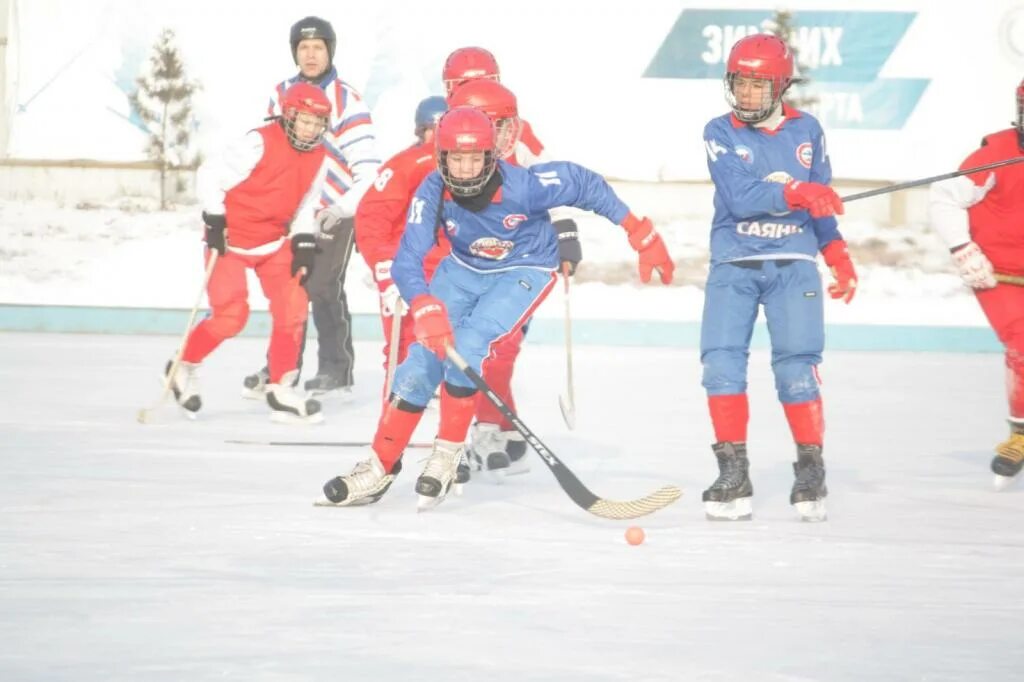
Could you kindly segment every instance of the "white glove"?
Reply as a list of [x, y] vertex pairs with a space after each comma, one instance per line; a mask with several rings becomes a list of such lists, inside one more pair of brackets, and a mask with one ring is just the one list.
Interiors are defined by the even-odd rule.
[[383, 314], [388, 317], [393, 316], [401, 301], [401, 309], [400, 316], [405, 316], [408, 311], [408, 307], [401, 298], [397, 285], [392, 283], [380, 294]]
[[964, 283], [975, 289], [989, 289], [997, 285], [992, 264], [975, 242], [971, 241], [966, 244], [952, 251], [953, 260]]
[[321, 234], [333, 234], [342, 220], [349, 216], [345, 215], [342, 209], [336, 205], [330, 205], [318, 211], [315, 217], [315, 221], [318, 229]]
[[[398, 288], [391, 278], [390, 272], [392, 264], [391, 260], [378, 262], [374, 267], [374, 277], [379, 289], [382, 308], [382, 314], [389, 317], [393, 315], [398, 306], [398, 302], [401, 298]], [[408, 305], [402, 305], [401, 314], [403, 317], [408, 311]]]

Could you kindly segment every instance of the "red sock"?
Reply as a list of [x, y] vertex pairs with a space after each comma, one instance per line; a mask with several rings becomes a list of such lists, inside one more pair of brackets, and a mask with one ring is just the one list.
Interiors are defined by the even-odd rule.
[[460, 443], [465, 441], [476, 407], [477, 394], [475, 393], [467, 397], [454, 397], [449, 393], [447, 383], [442, 387], [440, 399], [440, 421], [437, 439]]
[[747, 427], [749, 419], [749, 407], [747, 394], [737, 394], [708, 396], [708, 404], [717, 442], [747, 442]]
[[390, 472], [408, 444], [416, 427], [422, 416], [423, 412], [409, 412], [401, 410], [391, 403], [386, 403], [371, 447], [377, 455], [386, 471]]
[[820, 397], [813, 400], [801, 403], [782, 403], [794, 440], [797, 444], [822, 445], [823, 441], [824, 427], [822, 401]]

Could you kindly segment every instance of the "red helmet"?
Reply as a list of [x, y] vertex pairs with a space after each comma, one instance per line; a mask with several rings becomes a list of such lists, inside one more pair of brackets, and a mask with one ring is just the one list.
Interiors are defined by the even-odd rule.
[[[778, 105], [784, 93], [793, 81], [794, 63], [792, 50], [781, 38], [767, 34], [754, 34], [741, 39], [734, 44], [728, 57], [725, 79], [725, 96], [736, 117], [745, 123], [756, 123], [767, 119]], [[736, 78], [753, 79], [767, 81], [769, 85], [765, 90], [758, 106], [754, 108], [742, 106], [735, 93]]]
[[505, 159], [512, 155], [518, 142], [522, 127], [518, 112], [516, 96], [506, 87], [495, 81], [482, 79], [469, 81], [457, 86], [448, 99], [449, 107], [470, 106], [478, 109], [486, 114], [495, 126], [496, 134], [496, 145], [499, 158]]
[[447, 95], [451, 95], [455, 87], [469, 80], [484, 79], [499, 81], [500, 77], [498, 65], [492, 53], [485, 49], [478, 47], [464, 47], [453, 51], [447, 58], [443, 68], [442, 77], [446, 90]]
[[[323, 134], [327, 127], [332, 107], [325, 93], [318, 87], [306, 82], [300, 82], [293, 85], [284, 93], [281, 104], [283, 126], [287, 134], [290, 144], [299, 151], [310, 151], [320, 143]], [[296, 129], [296, 124], [299, 114], [306, 114], [318, 119], [315, 135], [308, 139], [306, 135], [300, 135]], [[313, 123], [315, 121], [308, 121], [305, 116], [303, 122]]]
[[[435, 129], [435, 141], [439, 172], [452, 195], [464, 197], [473, 196], [480, 193], [493, 174], [496, 166], [496, 136], [494, 127], [489, 117], [473, 107], [463, 106], [449, 109], [440, 119]], [[470, 177], [456, 177], [449, 165], [449, 154], [469, 154], [478, 152], [483, 154], [483, 165], [480, 172]]]

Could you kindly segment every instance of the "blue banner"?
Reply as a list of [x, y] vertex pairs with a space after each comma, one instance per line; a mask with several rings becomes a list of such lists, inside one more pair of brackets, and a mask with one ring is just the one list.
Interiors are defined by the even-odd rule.
[[[916, 12], [841, 11], [807, 11], [792, 15], [793, 33], [791, 43], [799, 58], [799, 72], [812, 83], [803, 93], [817, 99], [817, 103], [807, 108], [821, 119], [825, 127], [872, 129], [901, 129], [931, 80], [926, 78], [879, 78], [880, 72], [916, 17]], [[744, 36], [765, 32], [774, 16], [774, 10], [729, 10], [685, 9], [679, 16], [643, 74], [644, 78], [699, 79], [720, 79], [724, 74], [726, 60], [733, 44]]]

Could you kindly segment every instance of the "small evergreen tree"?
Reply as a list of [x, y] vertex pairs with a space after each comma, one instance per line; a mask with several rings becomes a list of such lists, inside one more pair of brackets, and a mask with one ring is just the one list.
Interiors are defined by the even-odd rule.
[[190, 167], [196, 160], [192, 147], [192, 134], [195, 124], [191, 100], [192, 96], [200, 87], [199, 83], [186, 77], [183, 62], [176, 45], [174, 31], [164, 28], [155, 43], [147, 67], [136, 80], [137, 88], [130, 96], [131, 107], [141, 119], [150, 133], [146, 154], [160, 166], [160, 199], [162, 211], [168, 207], [166, 192], [168, 171]]
[[780, 9], [775, 11], [772, 17], [764, 23], [763, 28], [768, 32], [780, 38], [789, 45], [794, 57], [794, 83], [786, 93], [783, 99], [786, 104], [797, 109], [805, 109], [812, 108], [818, 102], [817, 98], [807, 92], [806, 87], [811, 82], [808, 76], [809, 68], [800, 62], [799, 44], [796, 39], [795, 31], [794, 14], [788, 10]]

